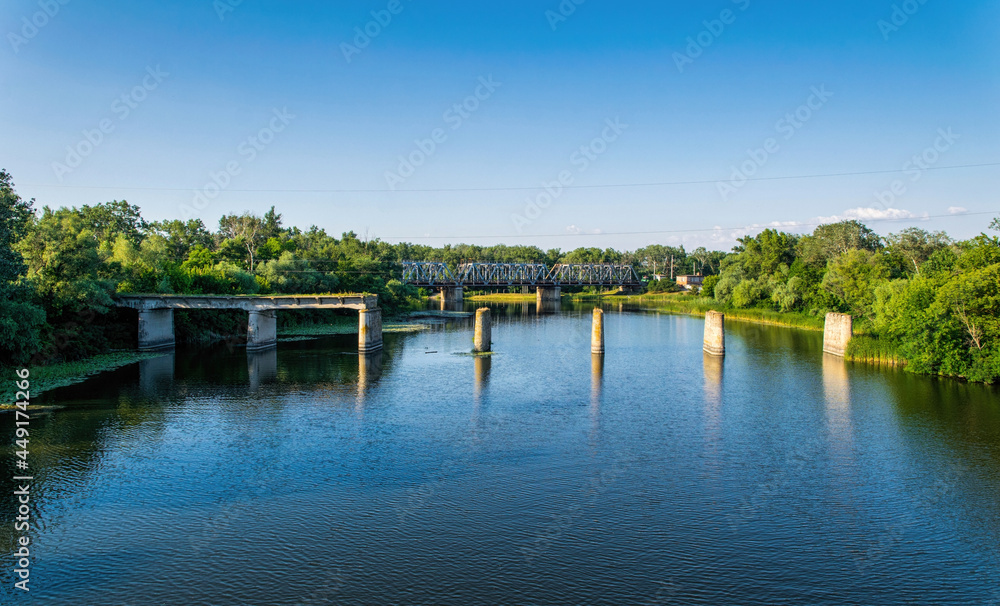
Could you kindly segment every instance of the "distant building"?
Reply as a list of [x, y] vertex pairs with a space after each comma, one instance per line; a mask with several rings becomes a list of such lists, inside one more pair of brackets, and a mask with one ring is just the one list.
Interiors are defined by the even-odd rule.
[[691, 290], [696, 288], [700, 289], [702, 285], [704, 276], [700, 275], [681, 275], [676, 277], [676, 281], [677, 285], [687, 290]]

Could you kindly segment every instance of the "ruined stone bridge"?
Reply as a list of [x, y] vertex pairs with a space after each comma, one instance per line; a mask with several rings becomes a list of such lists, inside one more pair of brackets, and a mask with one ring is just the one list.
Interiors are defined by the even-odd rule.
[[252, 351], [265, 349], [276, 346], [276, 314], [278, 310], [335, 309], [350, 309], [359, 311], [359, 352], [365, 353], [382, 349], [382, 327], [381, 312], [376, 295], [340, 294], [332, 295], [240, 296], [164, 295], [118, 295], [115, 306], [137, 310], [139, 318], [138, 344], [141, 352], [170, 348], [175, 345], [173, 315], [174, 309], [189, 310], [213, 310], [236, 309], [247, 311], [249, 315], [247, 338], [247, 350]]

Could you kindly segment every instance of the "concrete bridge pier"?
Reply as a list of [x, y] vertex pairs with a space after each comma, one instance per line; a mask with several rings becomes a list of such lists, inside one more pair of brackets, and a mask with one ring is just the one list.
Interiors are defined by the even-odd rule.
[[604, 314], [603, 310], [599, 308], [593, 309], [592, 330], [592, 336], [591, 353], [601, 355], [605, 354], [604, 323]]
[[250, 311], [249, 315], [247, 339], [247, 351], [256, 351], [276, 347], [277, 342], [276, 333], [276, 310], [260, 310], [258, 311]]
[[491, 312], [489, 308], [482, 308], [477, 310], [475, 318], [474, 349], [475, 353], [483, 353], [491, 351]]
[[173, 348], [175, 344], [173, 317], [173, 310], [168, 308], [157, 308], [146, 310], [139, 310], [138, 335], [139, 351], [152, 351], [162, 349]]
[[708, 311], [705, 317], [704, 340], [703, 348], [704, 352], [714, 356], [725, 356], [725, 339], [724, 332], [725, 314], [715, 311]]
[[842, 357], [845, 355], [849, 343], [853, 336], [853, 320], [852, 315], [836, 313], [827, 313], [825, 320], [823, 352]]
[[545, 303], [560, 301], [561, 291], [561, 287], [556, 286], [552, 287], [546, 287], [538, 286], [536, 293], [536, 301], [540, 308], [544, 302]]
[[443, 287], [441, 291], [441, 300], [446, 304], [462, 303], [464, 296], [464, 287], [459, 286], [457, 287]]
[[383, 346], [382, 327], [382, 314], [381, 309], [377, 308], [360, 310], [359, 315], [359, 353], [366, 353], [381, 350]]

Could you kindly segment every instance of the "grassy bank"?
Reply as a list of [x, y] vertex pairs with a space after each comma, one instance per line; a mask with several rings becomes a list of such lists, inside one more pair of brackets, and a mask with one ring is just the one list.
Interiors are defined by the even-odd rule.
[[853, 337], [849, 343], [845, 355], [845, 359], [854, 362], [859, 362], [877, 365], [898, 366], [906, 366], [906, 361], [899, 353], [896, 347], [885, 339], [872, 335], [861, 334]]
[[[343, 317], [327, 323], [292, 326], [278, 329], [279, 341], [288, 340], [287, 338], [304, 337], [317, 337], [358, 333], [358, 318]], [[382, 327], [383, 333], [391, 333], [414, 332], [426, 329], [427, 325], [415, 322], [398, 321], [385, 321]]]
[[623, 301], [632, 304], [638, 304], [666, 312], [690, 315], [703, 316], [709, 311], [718, 311], [724, 313], [727, 319], [769, 325], [820, 331], [824, 328], [824, 318], [793, 312], [786, 313], [763, 309], [739, 309], [727, 308], [711, 299], [682, 294], [665, 294], [663, 295], [646, 295], [632, 296], [618, 295], [611, 297], [605, 297], [605, 300]]
[[[59, 363], [46, 366], [26, 366], [30, 371], [30, 396], [36, 397], [47, 391], [81, 382], [94, 375], [119, 368], [142, 360], [158, 357], [161, 353], [115, 352], [99, 355], [79, 361]], [[15, 376], [15, 368], [8, 367], [0, 369], [3, 379], [0, 383], [0, 409], [11, 409], [16, 399]]]
[[493, 293], [489, 294], [466, 296], [465, 299], [474, 301], [504, 303], [525, 302], [535, 302], [537, 297], [535, 293], [529, 293], [525, 294], [519, 293]]

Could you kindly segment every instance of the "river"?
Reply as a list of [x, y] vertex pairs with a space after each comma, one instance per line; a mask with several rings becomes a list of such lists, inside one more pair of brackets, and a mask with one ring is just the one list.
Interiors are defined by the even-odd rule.
[[[1000, 396], [997, 389], [853, 364], [821, 353], [821, 333], [729, 321], [725, 360], [702, 354], [702, 318], [609, 307], [605, 319], [607, 352], [602, 360], [590, 355], [590, 307], [564, 304], [561, 312], [537, 314], [534, 304], [494, 305], [494, 356], [471, 357], [471, 319], [435, 324], [424, 331], [386, 335], [382, 355], [359, 357], [354, 335], [281, 342], [276, 350], [249, 355], [239, 347], [186, 348], [46, 394], [34, 404], [56, 408], [33, 415], [31, 441], [33, 538], [30, 593], [13, 590], [13, 497], [3, 498], [4, 603], [98, 605], [495, 604], [1000, 604]], [[14, 456], [7, 450], [5, 478], [16, 475]], [[3, 423], [3, 444], [13, 443], [12, 421]]]

